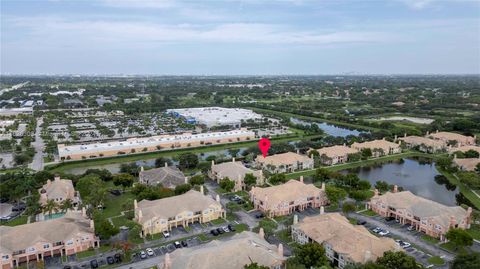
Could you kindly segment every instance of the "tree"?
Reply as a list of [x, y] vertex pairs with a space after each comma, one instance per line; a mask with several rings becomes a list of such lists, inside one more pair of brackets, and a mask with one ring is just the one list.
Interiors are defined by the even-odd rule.
[[105, 169], [89, 169], [82, 175], [86, 176], [87, 175], [94, 174], [99, 176], [102, 181], [109, 181], [113, 179], [112, 174], [109, 170]]
[[465, 158], [478, 158], [479, 156], [479, 152], [476, 151], [472, 149], [471, 149], [465, 152]]
[[350, 202], [345, 202], [342, 207], [342, 211], [346, 214], [347, 214], [351, 212], [355, 211], [356, 207], [354, 203]]
[[232, 149], [230, 149], [228, 150], [229, 154], [233, 157], [236, 157], [240, 151], [240, 149], [236, 148]]
[[245, 173], [244, 182], [245, 184], [250, 187], [251, 186], [256, 184], [257, 180], [257, 178], [251, 173], [247, 173], [246, 175]]
[[205, 176], [201, 174], [200, 175], [196, 175], [191, 177], [189, 181], [190, 184], [193, 185], [203, 185], [205, 182]]
[[134, 181], [134, 176], [130, 175], [132, 174], [121, 173], [119, 174], [117, 174], [113, 175], [113, 184], [116, 186], [121, 186], [125, 188], [128, 187], [132, 186], [132, 185]]
[[185, 193], [189, 191], [192, 187], [192, 185], [188, 184], [182, 184], [177, 186], [176, 186], [174, 191], [175, 193], [175, 195], [180, 195]]
[[314, 242], [315, 243], [309, 243], [299, 246], [295, 251], [295, 258], [298, 262], [302, 264], [307, 268], [315, 267], [320, 267], [329, 263], [325, 255], [325, 251], [323, 247], [318, 243]]
[[451, 269], [478, 269], [480, 264], [480, 253], [476, 252], [468, 253], [462, 252], [456, 256], [452, 264]]
[[173, 163], [171, 159], [163, 157], [160, 157], [155, 160], [155, 167], [159, 168], [160, 167], [164, 167], [165, 165], [166, 162], [168, 166], [171, 166]]
[[379, 191], [383, 193], [383, 192], [387, 192], [389, 189], [389, 184], [387, 182], [383, 181], [376, 181], [375, 186], [375, 188], [379, 190]]
[[378, 258], [376, 262], [379, 265], [383, 266], [387, 269], [419, 269], [421, 268], [413, 257], [409, 256], [403, 252], [398, 252], [386, 251], [383, 256]]
[[119, 233], [119, 229], [111, 224], [107, 219], [103, 219], [97, 224], [96, 222], [95, 228], [95, 232], [99, 234], [100, 238], [106, 240], [115, 235]]
[[122, 173], [126, 173], [130, 174], [134, 176], [138, 176], [140, 170], [139, 166], [135, 163], [122, 163], [120, 166], [120, 172]]
[[269, 178], [269, 181], [270, 183], [275, 185], [287, 182], [286, 175], [282, 173], [278, 173], [273, 175]]
[[437, 165], [441, 168], [448, 171], [449, 170], [451, 169], [452, 165], [452, 159], [451, 159], [447, 157], [442, 157], [444, 158], [439, 158], [436, 162]]
[[225, 179], [220, 180], [219, 184], [221, 188], [228, 192], [232, 190], [235, 186], [235, 182], [231, 180], [227, 177], [223, 178]]
[[184, 153], [179, 156], [179, 167], [183, 169], [195, 168], [198, 164], [199, 160], [198, 161], [198, 156], [192, 153]]
[[55, 211], [59, 210], [58, 209], [58, 205], [54, 200], [48, 199], [44, 206], [43, 207], [43, 213], [48, 213], [50, 215]]
[[480, 164], [479, 162], [476, 166], [475, 171], [479, 173], [480, 173]]
[[61, 208], [62, 212], [66, 212], [68, 210], [73, 208], [74, 207], [73, 205], [73, 201], [71, 199], [68, 199], [64, 200], [60, 205], [60, 210]]
[[331, 178], [332, 173], [324, 168], [318, 168], [315, 173], [314, 179], [315, 181], [319, 181], [324, 182]]
[[347, 193], [344, 189], [337, 187], [329, 185], [327, 185], [325, 190], [328, 198], [332, 203], [337, 203], [341, 200], [345, 199], [347, 195]]
[[452, 228], [445, 235], [447, 239], [455, 245], [455, 249], [462, 248], [465, 246], [471, 246], [473, 243], [473, 239], [471, 235], [466, 231], [462, 229], [456, 228]]
[[103, 203], [106, 193], [106, 189], [105, 184], [98, 175], [91, 174], [80, 178], [76, 186], [76, 188], [79, 192], [84, 202], [91, 205], [95, 208], [99, 205]]
[[367, 159], [371, 157], [372, 155], [372, 150], [369, 148], [365, 148], [361, 150], [361, 153], [362, 159], [366, 160]]
[[269, 267], [261, 265], [259, 265], [255, 262], [253, 262], [247, 265], [244, 265], [244, 269], [269, 269]]

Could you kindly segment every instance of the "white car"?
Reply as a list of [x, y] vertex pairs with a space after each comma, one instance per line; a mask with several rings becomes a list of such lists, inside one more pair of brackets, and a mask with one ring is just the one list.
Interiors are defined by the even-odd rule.
[[146, 252], [148, 255], [149, 256], [153, 256], [154, 255], [154, 251], [150, 248], [148, 248], [147, 247]]
[[388, 235], [390, 232], [387, 230], [381, 230], [378, 234], [382, 236]]
[[147, 258], [147, 256], [145, 252], [146, 251], [141, 251], [140, 254], [140, 258], [143, 259]]
[[414, 226], [411, 225], [407, 227], [408, 232], [409, 231], [413, 231], [414, 230]]
[[228, 233], [229, 232], [230, 232], [229, 228], [227, 226], [223, 226], [222, 228], [224, 232]]
[[170, 233], [167, 231], [163, 231], [162, 233], [165, 238], [166, 238], [170, 237]]
[[397, 244], [398, 245], [403, 248], [405, 249], [406, 248], [410, 247], [411, 245], [410, 243], [400, 240], [395, 240]]

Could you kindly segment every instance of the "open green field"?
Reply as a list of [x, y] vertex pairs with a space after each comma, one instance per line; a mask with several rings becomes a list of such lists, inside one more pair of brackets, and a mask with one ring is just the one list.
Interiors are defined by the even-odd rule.
[[20, 216], [10, 221], [5, 222], [1, 222], [0, 224], [2, 225], [9, 226], [15, 226], [19, 225], [26, 224], [28, 219], [28, 216], [24, 215], [22, 216]]
[[478, 209], [480, 209], [480, 198], [471, 191], [471, 189], [459, 181], [457, 177], [456, 177], [452, 174], [444, 170], [437, 166], [437, 170], [443, 174], [450, 182], [451, 183], [459, 187], [461, 193]]

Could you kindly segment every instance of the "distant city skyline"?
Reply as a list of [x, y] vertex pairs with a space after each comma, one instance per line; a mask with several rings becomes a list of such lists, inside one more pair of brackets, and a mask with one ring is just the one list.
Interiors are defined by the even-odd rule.
[[9, 1], [1, 0], [1, 74], [93, 74], [208, 75], [290, 75], [381, 74], [480, 74], [480, 2], [455, 0], [329, 1], [290, 0], [286, 1], [172, 1], [127, 0], [65, 1]]

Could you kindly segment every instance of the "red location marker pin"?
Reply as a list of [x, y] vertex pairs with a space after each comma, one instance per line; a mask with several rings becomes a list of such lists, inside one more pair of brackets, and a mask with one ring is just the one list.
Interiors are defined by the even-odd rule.
[[258, 144], [264, 158], [267, 156], [269, 148], [270, 148], [270, 140], [267, 138], [261, 138]]

